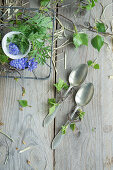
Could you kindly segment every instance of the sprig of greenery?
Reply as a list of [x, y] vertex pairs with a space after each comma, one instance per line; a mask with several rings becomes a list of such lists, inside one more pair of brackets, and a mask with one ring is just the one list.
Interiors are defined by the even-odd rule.
[[95, 69], [99, 69], [100, 68], [99, 64], [97, 64], [91, 60], [87, 61], [88, 66], [91, 66]]
[[[67, 129], [69, 124], [65, 125], [63, 125], [61, 131], [62, 131], [62, 135], [66, 134]], [[76, 127], [75, 123], [73, 121], [70, 125], [71, 130], [74, 131]]]
[[56, 88], [59, 93], [63, 88], [66, 90], [70, 87], [66, 84], [68, 83], [66, 83], [60, 78], [59, 77], [59, 82], [53, 85], [56, 87]]
[[50, 5], [50, 0], [41, 0], [40, 3], [41, 7], [48, 7], [49, 3]]
[[29, 41], [27, 39], [24, 35], [20, 33], [21, 34], [14, 34], [10, 39], [8, 36], [7, 41], [8, 44], [11, 42], [17, 45], [19, 49], [22, 54], [25, 54], [29, 47]]
[[0, 62], [1, 64], [8, 63], [9, 62], [8, 57], [8, 55], [7, 57], [0, 46]]
[[[52, 99], [48, 99], [49, 109], [49, 113], [50, 115], [54, 112], [56, 108], [59, 104], [58, 102], [57, 104], [55, 98], [50, 98]], [[56, 87], [56, 88], [58, 92], [62, 90], [63, 88], [67, 90], [69, 87], [67, 84], [68, 83], [66, 83], [61, 79], [59, 79], [59, 82], [53, 85]]]
[[78, 115], [80, 119], [81, 120], [82, 120], [85, 114], [86, 113], [81, 110], [81, 109], [77, 110], [79, 111], [79, 115]]
[[48, 98], [49, 109], [49, 113], [50, 115], [54, 112], [56, 108], [59, 104], [55, 102], [57, 101], [53, 98], [49, 99]]
[[95, 3], [99, 0], [86, 0], [86, 3], [88, 4], [81, 6], [82, 9], [91, 10], [95, 5]]
[[68, 127], [68, 123], [67, 125], [62, 126], [61, 132], [62, 130], [62, 135], [66, 134], [66, 131]]
[[52, 22], [51, 17], [46, 16], [42, 13], [36, 13], [32, 18], [28, 16], [24, 19], [19, 22], [15, 23], [16, 24], [15, 27], [11, 27], [9, 28], [13, 31], [18, 31], [20, 32], [31, 42], [32, 46], [32, 47], [29, 54], [30, 57], [35, 57], [38, 62], [39, 63], [43, 64], [45, 63], [47, 58], [49, 58], [49, 54], [51, 50], [51, 36], [49, 32], [49, 30], [51, 30], [53, 26]]

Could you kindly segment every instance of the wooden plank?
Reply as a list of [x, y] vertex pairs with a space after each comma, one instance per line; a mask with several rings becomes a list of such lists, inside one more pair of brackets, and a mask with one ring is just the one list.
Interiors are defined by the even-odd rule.
[[[112, 158], [113, 160], [113, 146], [112, 142], [113, 136], [113, 120], [112, 116], [113, 112], [112, 110], [113, 104], [113, 99], [112, 90], [113, 92], [112, 80], [108, 80], [108, 75], [112, 73], [113, 69], [110, 62], [107, 58], [110, 58], [112, 55], [112, 50], [107, 49], [106, 45], [103, 46], [99, 54], [89, 43], [88, 47], [81, 47], [76, 51], [72, 45], [70, 45], [64, 49], [67, 55], [67, 70], [64, 69], [64, 61], [57, 62], [57, 68], [58, 72], [57, 77], [57, 82], [59, 77], [66, 81], [69, 74], [71, 70], [75, 68], [78, 65], [82, 63], [86, 63], [89, 59], [94, 60], [96, 56], [98, 59], [97, 61], [100, 65], [100, 70], [94, 70], [93, 68], [89, 68], [89, 72], [87, 78], [85, 82], [89, 82], [89, 81], [93, 83], [95, 88], [95, 93], [93, 99], [84, 109], [86, 113], [84, 119], [79, 126], [81, 134], [78, 136], [69, 129], [69, 131], [65, 137], [65, 138], [59, 147], [55, 151], [55, 170], [60, 170], [58, 169], [67, 170], [109, 170], [113, 169]], [[74, 106], [74, 95], [71, 95], [67, 100], [62, 106], [62, 108], [58, 114], [55, 121], [56, 134], [60, 128], [64, 123], [66, 119], [66, 114], [70, 112]], [[83, 24], [84, 21], [92, 21], [91, 17], [92, 15], [98, 17], [100, 13], [101, 9], [100, 5], [97, 4], [95, 8], [92, 12], [87, 12], [87, 14], [80, 19], [79, 23]], [[76, 21], [79, 19], [77, 18], [75, 19], [72, 15], [74, 8], [72, 6], [67, 8], [59, 9], [59, 13], [63, 15], [68, 18], [72, 19]], [[106, 9], [105, 16], [111, 18], [112, 16], [112, 5]], [[111, 3], [111, 0], [106, 1], [104, 0], [100, 0], [104, 6]], [[65, 21], [62, 17], [61, 21], [67, 26], [71, 25], [71, 23]], [[58, 56], [58, 60], [64, 57], [63, 55]], [[90, 38], [94, 36], [94, 34], [90, 33]], [[96, 128], [93, 133], [92, 128]], [[59, 40], [58, 45], [62, 42]], [[108, 39], [109, 43], [112, 40]], [[109, 23], [109, 21], [106, 22]]]
[[[27, 170], [37, 169], [44, 170], [42, 169], [53, 170], [53, 152], [50, 146], [51, 140], [53, 139], [54, 127], [52, 123], [48, 128], [43, 128], [42, 123], [44, 118], [48, 112], [48, 108], [47, 103], [48, 98], [52, 98], [54, 94], [51, 84], [53, 84], [54, 78], [54, 70], [51, 75], [51, 79], [43, 81], [37, 80], [21, 80], [22, 85], [26, 90], [26, 95], [22, 98], [22, 92], [20, 87], [14, 80], [10, 79], [0, 79], [0, 119], [5, 125], [0, 129], [4, 132], [13, 138], [15, 142], [11, 143], [6, 137], [0, 134], [0, 170], [20, 170], [18, 169]], [[29, 108], [26, 108], [22, 111], [19, 110], [19, 105], [17, 100], [25, 99], [29, 101], [27, 102], [33, 107]], [[30, 7], [38, 7], [36, 1], [30, 1]], [[20, 154], [19, 151], [24, 149], [28, 147], [32, 148], [27, 151]], [[5, 160], [8, 152], [9, 152], [9, 158], [6, 165], [3, 164]], [[43, 71], [47, 72], [46, 67]], [[23, 144], [22, 141], [25, 141], [26, 144]], [[27, 160], [29, 160], [30, 164], [27, 163]], [[27, 75], [27, 73], [24, 74]], [[18, 148], [18, 150], [15, 149]]]

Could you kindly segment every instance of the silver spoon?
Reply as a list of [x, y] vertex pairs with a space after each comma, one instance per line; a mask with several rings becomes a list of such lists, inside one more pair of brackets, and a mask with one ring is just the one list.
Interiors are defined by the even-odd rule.
[[[67, 98], [66, 97], [72, 88], [75, 87], [80, 86], [84, 81], [87, 75], [88, 71], [88, 65], [86, 64], [81, 64], [75, 68], [76, 69], [72, 71], [69, 76], [69, 83], [70, 85], [68, 89], [62, 98], [65, 99], [63, 98]], [[49, 125], [53, 120], [56, 116], [58, 109], [60, 105], [60, 103], [56, 108], [54, 112], [50, 115], [48, 114], [45, 118], [43, 122], [43, 126], [45, 127]]]
[[[91, 100], [93, 96], [94, 92], [94, 87], [92, 83], [87, 83], [85, 84], [80, 88], [75, 96], [75, 101], [77, 105], [74, 111], [71, 115], [70, 117], [71, 119], [72, 120], [76, 112], [79, 108], [84, 106], [88, 104]], [[55, 137], [52, 142], [52, 149], [56, 149], [61, 142], [63, 138], [63, 137], [66, 135], [62, 134], [62, 130], [59, 131], [59, 132]], [[70, 123], [70, 120], [68, 120], [65, 125], [66, 126], [68, 127]]]

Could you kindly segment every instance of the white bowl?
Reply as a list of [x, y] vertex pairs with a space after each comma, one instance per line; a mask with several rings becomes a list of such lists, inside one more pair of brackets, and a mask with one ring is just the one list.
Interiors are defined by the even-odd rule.
[[14, 34], [19, 34], [22, 32], [13, 31], [8, 33], [3, 37], [2, 42], [2, 48], [4, 52], [9, 58], [14, 59], [20, 59], [26, 57], [24, 56], [28, 56], [26, 55], [30, 52], [31, 46], [31, 44], [29, 40], [28, 39], [29, 43], [29, 47], [25, 54], [23, 54], [13, 55], [9, 53], [9, 48], [7, 46], [7, 38], [11, 38]]

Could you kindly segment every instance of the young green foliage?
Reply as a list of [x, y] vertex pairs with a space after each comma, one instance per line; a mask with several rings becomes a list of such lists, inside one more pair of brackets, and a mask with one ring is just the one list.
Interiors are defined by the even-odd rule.
[[57, 5], [59, 3], [63, 3], [64, 0], [59, 0], [55, 1], [49, 0], [41, 0], [40, 4], [42, 8], [43, 7], [49, 7], [47, 6], [51, 7], [49, 6], [55, 4]]
[[48, 99], [49, 109], [49, 114], [51, 115], [55, 110], [58, 105], [59, 104], [55, 102], [57, 101], [53, 98], [52, 99]]
[[65, 126], [62, 126], [61, 132], [62, 130], [62, 135], [66, 134], [66, 131], [68, 127], [68, 125], [63, 125]]
[[106, 29], [104, 23], [97, 22], [96, 24], [96, 28], [98, 32], [102, 32], [105, 33], [106, 31]]
[[26, 106], [31, 107], [30, 104], [29, 106], [27, 100], [18, 100], [19, 103], [21, 107], [28, 107]]
[[16, 12], [16, 24], [20, 24], [19, 23], [18, 17], [22, 15], [22, 12], [18, 12], [17, 14]]
[[22, 54], [25, 54], [29, 47], [29, 42], [26, 37], [22, 34], [14, 34], [11, 38], [7, 38], [7, 43], [9, 44], [11, 42], [17, 45], [19, 49]]
[[100, 69], [99, 64], [96, 64], [92, 67], [95, 69], [99, 69], [99, 67]]
[[100, 50], [102, 47], [104, 43], [104, 38], [99, 35], [96, 35], [91, 41], [92, 46], [99, 51], [100, 51]]
[[87, 62], [88, 66], [91, 66], [95, 69], [99, 69], [99, 67], [100, 69], [99, 64], [97, 64], [91, 60], [90, 60], [88, 61]]
[[74, 122], [70, 124], [70, 127], [72, 131], [74, 131], [76, 126]]
[[67, 90], [69, 87], [67, 84], [68, 83], [66, 83], [60, 78], [59, 77], [59, 82], [53, 85], [56, 87], [56, 88], [59, 93], [63, 88]]
[[81, 7], [84, 9], [89, 10], [91, 10], [95, 5], [95, 3], [99, 0], [87, 0], [87, 4]]
[[81, 110], [81, 109], [77, 110], [79, 111], [79, 118], [82, 120], [85, 114], [86, 113]]
[[1, 64], [8, 63], [9, 62], [8, 58], [3, 51], [1, 47], [0, 48], [0, 62]]
[[41, 6], [43, 7], [47, 7], [49, 5], [50, 1], [51, 0], [41, 0], [40, 3]]
[[[50, 57], [49, 54], [51, 50], [51, 33], [50, 35], [49, 30], [51, 30], [53, 26], [53, 24], [51, 18], [52, 17], [46, 16], [42, 13], [36, 13], [32, 18], [28, 16], [24, 17], [26, 18], [20, 21], [22, 22], [17, 22], [15, 27], [11, 27], [11, 30], [14, 31], [18, 31], [22, 33], [31, 43], [32, 47], [29, 54], [30, 57], [34, 57], [37, 61], [39, 63], [43, 64], [47, 61], [45, 60]], [[27, 21], [26, 19], [27, 17]]]
[[77, 48], [82, 45], [84, 45], [88, 46], [88, 35], [84, 33], [74, 33], [73, 36], [73, 42], [76, 48]]

